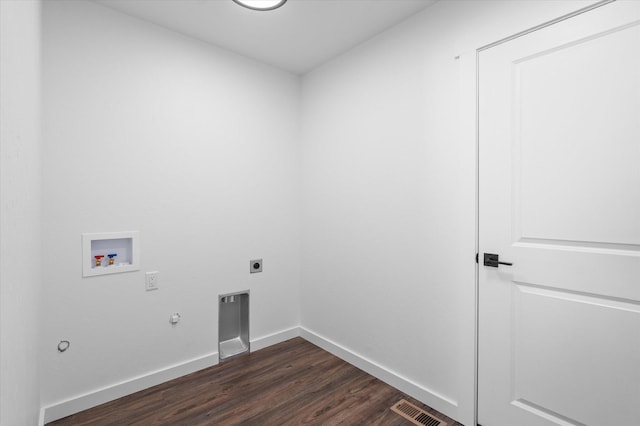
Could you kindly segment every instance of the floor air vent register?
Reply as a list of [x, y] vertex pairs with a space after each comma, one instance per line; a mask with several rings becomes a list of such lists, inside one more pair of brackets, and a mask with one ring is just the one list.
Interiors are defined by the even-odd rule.
[[445, 426], [446, 423], [412, 404], [404, 400], [401, 400], [390, 408], [391, 410], [396, 413], [407, 419], [413, 423], [420, 426]]

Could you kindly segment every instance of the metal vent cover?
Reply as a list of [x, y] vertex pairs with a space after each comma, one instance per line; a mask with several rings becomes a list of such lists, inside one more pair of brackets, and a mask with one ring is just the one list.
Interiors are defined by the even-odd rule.
[[442, 420], [437, 418], [403, 399], [390, 408], [392, 411], [400, 415], [410, 421], [414, 424], [420, 426], [444, 426], [447, 424]]

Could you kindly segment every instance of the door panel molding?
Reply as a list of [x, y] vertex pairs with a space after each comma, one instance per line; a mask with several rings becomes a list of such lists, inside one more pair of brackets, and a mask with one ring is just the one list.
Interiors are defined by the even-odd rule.
[[488, 44], [478, 48], [476, 52], [479, 53], [483, 51], [507, 42], [521, 37], [544, 28], [555, 24], [571, 18], [613, 2], [617, 0], [603, 0], [570, 13], [561, 16], [557, 18], [527, 29], [512, 35]]

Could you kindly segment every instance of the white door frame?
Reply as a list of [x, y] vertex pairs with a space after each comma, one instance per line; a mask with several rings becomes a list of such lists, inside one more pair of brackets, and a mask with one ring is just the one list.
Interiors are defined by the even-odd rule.
[[[475, 100], [473, 108], [474, 118], [474, 129], [476, 157], [475, 184], [475, 237], [476, 259], [475, 289], [474, 348], [474, 406], [473, 425], [478, 425], [478, 376], [479, 366], [478, 362], [479, 330], [479, 267], [480, 248], [479, 233], [479, 201], [480, 197], [479, 188], [479, 154], [480, 150], [479, 139], [479, 57], [481, 52], [494, 47], [582, 14], [616, 1], [617, 0], [601, 0], [585, 7], [551, 20], [482, 46], [475, 50], [475, 61], [462, 61], [461, 68], [462, 75], [469, 75], [473, 64], [475, 76]], [[463, 132], [467, 133], [471, 123], [468, 118], [470, 114], [468, 102], [463, 99], [461, 110]], [[463, 96], [469, 89], [462, 78], [461, 91]]]

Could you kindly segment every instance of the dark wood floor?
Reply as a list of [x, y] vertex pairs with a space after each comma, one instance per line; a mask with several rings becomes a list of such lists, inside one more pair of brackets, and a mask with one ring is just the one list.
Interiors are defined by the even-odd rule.
[[450, 425], [463, 426], [452, 420], [301, 338], [296, 338], [165, 383], [56, 421], [48, 425], [293, 425], [412, 425], [389, 409], [394, 403], [403, 398], [430, 412]]

